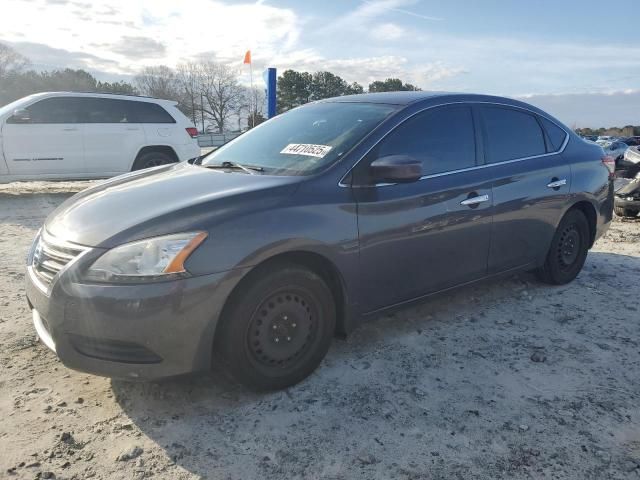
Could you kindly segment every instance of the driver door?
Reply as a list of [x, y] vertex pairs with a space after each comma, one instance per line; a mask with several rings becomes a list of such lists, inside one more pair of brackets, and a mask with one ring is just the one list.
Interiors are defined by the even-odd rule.
[[29, 106], [18, 115], [10, 116], [2, 127], [3, 148], [10, 175], [58, 175], [81, 176], [85, 174], [84, 158], [83, 127], [81, 123], [81, 114], [78, 109], [78, 99], [74, 97], [56, 97], [41, 100]]
[[[472, 109], [468, 106], [446, 106], [427, 110], [412, 117], [397, 127], [379, 143], [354, 169], [353, 190], [357, 203], [360, 247], [361, 277], [366, 303], [363, 307], [367, 313], [486, 276], [492, 221], [491, 181], [486, 169], [476, 169], [480, 155]], [[372, 161], [389, 155], [406, 155], [423, 162], [423, 178], [411, 183], [375, 183], [369, 179], [368, 170]]]

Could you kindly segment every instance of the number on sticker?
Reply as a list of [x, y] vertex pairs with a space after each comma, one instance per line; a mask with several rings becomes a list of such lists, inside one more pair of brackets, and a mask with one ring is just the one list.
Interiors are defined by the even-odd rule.
[[280, 153], [284, 154], [301, 155], [311, 156], [321, 158], [327, 155], [327, 154], [332, 148], [332, 146], [321, 145], [307, 144], [288, 144]]

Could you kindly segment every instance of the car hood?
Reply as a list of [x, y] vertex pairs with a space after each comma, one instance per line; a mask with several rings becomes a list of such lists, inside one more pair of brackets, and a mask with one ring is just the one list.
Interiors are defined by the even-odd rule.
[[158, 167], [126, 174], [106, 181], [77, 194], [64, 202], [47, 218], [44, 228], [50, 234], [60, 239], [86, 246], [109, 248], [126, 242], [149, 237], [198, 229], [205, 230], [225, 216], [236, 215], [244, 208], [259, 209], [268, 208], [293, 192], [300, 177], [290, 177], [258, 175], [209, 169], [184, 163]]

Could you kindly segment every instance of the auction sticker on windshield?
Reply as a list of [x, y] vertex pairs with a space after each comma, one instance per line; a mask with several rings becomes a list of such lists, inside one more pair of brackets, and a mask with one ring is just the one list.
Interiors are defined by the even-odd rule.
[[321, 158], [327, 155], [327, 154], [332, 148], [332, 146], [321, 145], [307, 144], [289, 144], [279, 153], [283, 154], [302, 155], [317, 157]]

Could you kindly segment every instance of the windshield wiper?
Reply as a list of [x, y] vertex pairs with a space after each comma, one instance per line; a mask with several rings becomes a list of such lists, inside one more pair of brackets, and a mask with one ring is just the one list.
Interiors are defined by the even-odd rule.
[[238, 169], [242, 170], [247, 173], [253, 175], [257, 172], [264, 172], [264, 168], [256, 166], [244, 165], [234, 162], [229, 161], [225, 161], [219, 164], [209, 165], [202, 165], [207, 168], [215, 169], [220, 168], [234, 169]]

